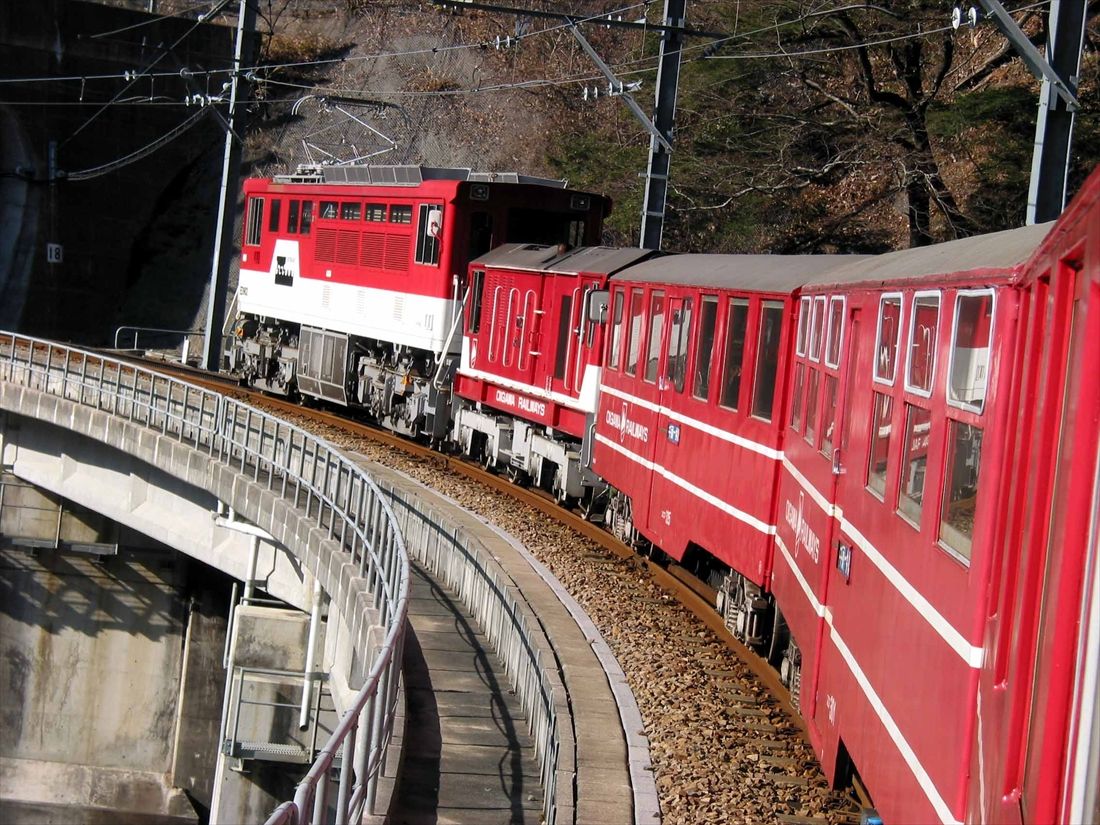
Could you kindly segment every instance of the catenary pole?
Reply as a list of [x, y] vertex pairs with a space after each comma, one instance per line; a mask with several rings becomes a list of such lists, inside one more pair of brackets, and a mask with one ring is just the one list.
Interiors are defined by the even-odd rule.
[[223, 160], [222, 177], [208, 294], [203, 357], [203, 367], [209, 370], [220, 369], [226, 291], [229, 271], [234, 249], [233, 239], [242, 144], [246, 116], [243, 109], [238, 111], [239, 98], [243, 97], [240, 73], [244, 57], [251, 54], [256, 15], [256, 0], [240, 0], [233, 67], [230, 83], [230, 92]]

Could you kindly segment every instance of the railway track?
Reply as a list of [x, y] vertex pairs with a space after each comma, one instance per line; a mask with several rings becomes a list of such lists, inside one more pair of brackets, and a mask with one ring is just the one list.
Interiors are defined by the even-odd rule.
[[672, 825], [691, 823], [858, 823], [858, 804], [850, 795], [830, 790], [777, 674], [761, 658], [731, 637], [705, 594], [707, 588], [681, 569], [666, 569], [642, 557], [581, 515], [565, 510], [540, 491], [524, 488], [477, 466], [324, 409], [311, 408], [243, 389], [229, 379], [158, 362], [140, 362], [244, 399], [320, 436], [341, 448], [402, 471], [458, 501], [463, 506], [515, 535], [551, 570], [589, 614], [614, 651], [633, 689], [646, 727], [664, 823]]

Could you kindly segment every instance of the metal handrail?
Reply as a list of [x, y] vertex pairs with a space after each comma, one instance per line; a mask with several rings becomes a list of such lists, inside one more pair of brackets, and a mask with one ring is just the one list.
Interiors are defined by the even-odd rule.
[[[267, 820], [267, 825], [311, 825], [324, 820], [328, 771], [339, 750], [355, 756], [341, 760], [336, 823], [357, 822], [365, 811], [372, 813], [379, 773], [386, 756], [396, 710], [398, 680], [408, 603], [409, 565], [405, 544], [389, 502], [372, 478], [333, 447], [301, 429], [224, 395], [112, 358], [39, 339], [0, 331], [0, 380], [27, 387], [134, 422], [194, 448], [248, 476], [316, 520], [358, 569], [386, 634], [363, 685], [298, 788], [293, 799], [280, 805]], [[358, 732], [361, 724], [366, 727], [366, 739]]]

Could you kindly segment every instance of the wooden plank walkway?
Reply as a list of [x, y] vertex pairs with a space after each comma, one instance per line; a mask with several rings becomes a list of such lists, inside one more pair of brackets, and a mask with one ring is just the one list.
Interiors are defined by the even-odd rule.
[[406, 639], [404, 669], [407, 708], [403, 762], [387, 820], [394, 825], [506, 825], [541, 822], [543, 798], [539, 768], [523, 711], [512, 692], [502, 666], [466, 608], [455, 595], [430, 579], [425, 571], [414, 565], [411, 581], [409, 618], [411, 631]]

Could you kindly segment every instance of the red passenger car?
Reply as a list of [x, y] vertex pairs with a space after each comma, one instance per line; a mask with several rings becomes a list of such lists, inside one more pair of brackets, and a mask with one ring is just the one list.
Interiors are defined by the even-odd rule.
[[1002, 350], [1013, 366], [1004, 448], [992, 469], [999, 486], [981, 650], [983, 654], [975, 704], [975, 746], [970, 755], [971, 786], [966, 820], [973, 822], [1036, 823], [1100, 823], [1100, 488], [1100, 177], [1095, 172], [1029, 263], [1020, 286], [1019, 310]]
[[511, 244], [487, 253], [470, 266], [470, 288], [460, 366], [455, 382], [455, 410], [453, 439], [466, 455], [477, 457], [487, 465], [503, 467], [554, 493], [559, 500], [581, 501], [602, 487], [588, 469], [587, 451], [602, 361], [603, 337], [602, 313], [605, 309], [608, 278], [615, 271], [652, 255], [648, 250]]
[[608, 526], [628, 543], [642, 537], [723, 589], [720, 607], [745, 640], [762, 645], [770, 626], [771, 605], [761, 594], [769, 587], [775, 484], [781, 449], [783, 399], [786, 391], [793, 291], [807, 280], [849, 259], [842, 256], [750, 256], [680, 255], [643, 262], [615, 277], [611, 296], [611, 332], [598, 409], [593, 469], [613, 487]]
[[964, 813], [986, 588], [999, 503], [994, 472], [1003, 451], [1011, 365], [1002, 342], [1011, 340], [1017, 308], [1012, 282], [1050, 227], [1028, 228], [858, 261], [810, 281], [801, 291], [777, 503], [776, 563], [771, 590], [799, 650], [800, 708], [828, 775], [856, 769], [886, 821], [958, 822]]

